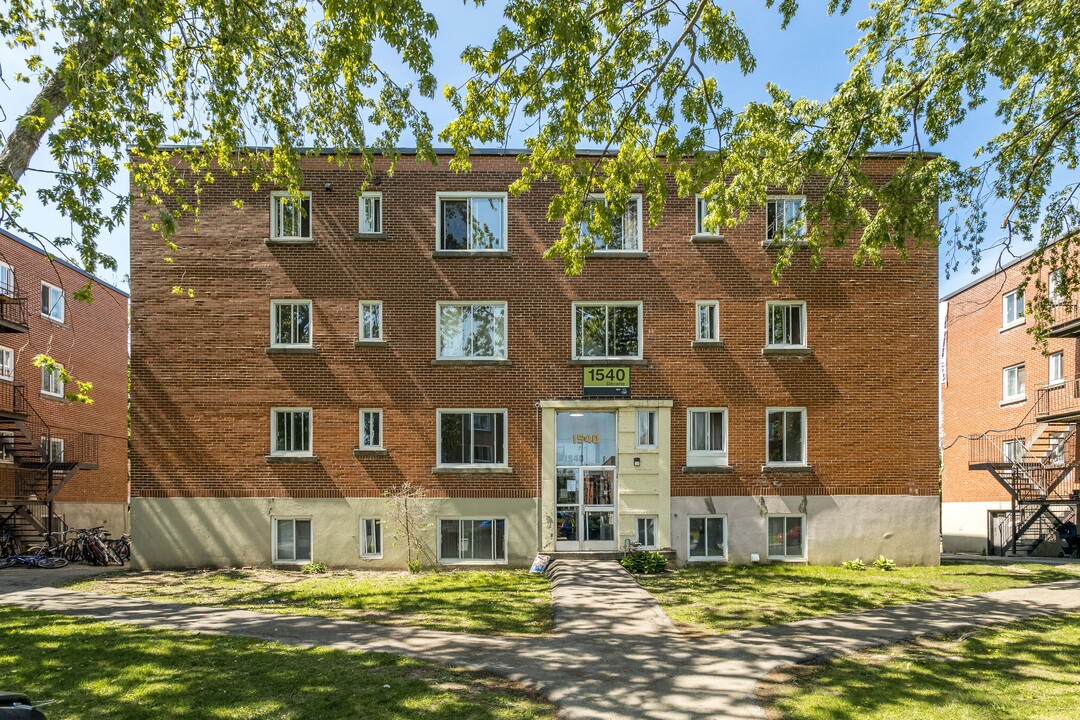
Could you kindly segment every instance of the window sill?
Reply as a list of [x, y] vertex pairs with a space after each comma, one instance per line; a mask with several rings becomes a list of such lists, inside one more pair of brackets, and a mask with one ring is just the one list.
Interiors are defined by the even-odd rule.
[[728, 465], [690, 465], [682, 467], [683, 474], [730, 474], [734, 472], [734, 466]]
[[812, 466], [808, 464], [774, 465], [767, 464], [760, 467], [762, 473], [809, 473], [813, 472]]
[[436, 250], [431, 252], [431, 257], [436, 258], [453, 258], [496, 257], [510, 257], [512, 253], [506, 250]]
[[381, 339], [379, 340], [358, 340], [354, 342], [354, 346], [358, 348], [370, 346], [386, 346], [387, 342]]
[[466, 566], [489, 565], [504, 565], [508, 564], [506, 559], [490, 560], [469, 560], [447, 559], [439, 559], [437, 564], [445, 566]]
[[576, 358], [567, 361], [569, 366], [588, 366], [592, 365], [603, 366], [647, 366], [648, 362], [644, 359], [636, 358]]
[[301, 559], [299, 560], [276, 560], [272, 561], [272, 566], [301, 567], [311, 562], [311, 559]]
[[65, 396], [61, 394], [60, 395], [41, 391], [40, 393], [40, 397], [53, 400], [66, 402]]
[[761, 242], [761, 247], [765, 249], [780, 249], [787, 246], [804, 247], [808, 247], [808, 241], [804, 240], [788, 241], [783, 241], [765, 240]]
[[435, 359], [431, 361], [431, 365], [436, 366], [507, 366], [511, 365], [510, 359], [496, 358], [464, 358], [456, 359]]
[[810, 355], [814, 351], [809, 347], [771, 347], [767, 346], [762, 349], [762, 355], [766, 356], [771, 355], [781, 356], [786, 355]]
[[804, 557], [795, 557], [771, 556], [767, 556], [765, 561], [773, 563], [792, 563], [803, 564], [807, 563], [807, 559]]
[[366, 233], [358, 232], [353, 235], [353, 238], [357, 240], [378, 241], [387, 239], [386, 233]]
[[1003, 333], [1007, 331], [1016, 327], [1020, 327], [1026, 325], [1026, 319], [1021, 319], [1014, 322], [1003, 326], [999, 329], [998, 333]]
[[616, 258], [629, 259], [645, 259], [649, 257], [649, 253], [644, 251], [620, 250], [606, 250], [594, 251], [588, 255], [588, 259]]
[[702, 563], [723, 564], [727, 564], [729, 561], [727, 557], [711, 557], [689, 556], [686, 562], [693, 563]]
[[311, 245], [315, 244], [314, 238], [273, 238], [269, 237], [264, 239], [264, 244], [269, 246], [278, 245]]
[[358, 556], [361, 561], [368, 560], [378, 560], [383, 558], [383, 556], [380, 552], [379, 554], [362, 554]]
[[[1045, 385], [1043, 389], [1050, 389], [1057, 388], [1061, 387], [1065, 385], [1065, 381], [1063, 380], [1056, 380]], [[1, 380], [6, 378], [0, 378]]]
[[301, 456], [303, 455], [266, 455], [265, 460], [266, 464], [318, 464], [320, 460], [319, 456], [313, 455]]
[[361, 448], [354, 448], [353, 453], [356, 458], [366, 457], [384, 457], [389, 456], [388, 450], [384, 448]]
[[724, 235], [720, 234], [704, 233], [695, 233], [690, 238], [690, 242], [696, 243], [724, 242], [725, 238]]
[[513, 474], [514, 471], [512, 467], [504, 466], [474, 466], [436, 466], [431, 469], [431, 474]]
[[320, 353], [317, 347], [272, 347], [265, 348], [265, 355], [291, 355], [295, 354], [304, 355], [314, 355]]
[[41, 318], [59, 326], [64, 326], [64, 320], [53, 317], [44, 313], [40, 313]]
[[1017, 397], [1004, 399], [999, 403], [999, 407], [1003, 407], [1017, 405], [1022, 404], [1027, 402], [1027, 398], [1026, 395]]
[[725, 344], [723, 340], [696, 340], [692, 342], [692, 348], [722, 348]]

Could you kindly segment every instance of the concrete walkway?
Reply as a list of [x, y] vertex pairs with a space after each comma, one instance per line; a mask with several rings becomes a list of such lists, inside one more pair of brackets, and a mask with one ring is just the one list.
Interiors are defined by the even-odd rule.
[[33, 582], [7, 582], [8, 576], [0, 573], [0, 604], [179, 630], [246, 636], [296, 645], [394, 653], [504, 675], [547, 694], [567, 718], [657, 719], [688, 720], [695, 718], [765, 718], [754, 695], [755, 685], [779, 665], [905, 640], [925, 633], [943, 633], [1006, 622], [1043, 613], [1080, 610], [1080, 580], [811, 620], [722, 636], [693, 638], [679, 634], [651, 596], [647, 595], [615, 562], [558, 562], [551, 568], [557, 634], [546, 637], [479, 637], [412, 628], [376, 626], [353, 622], [180, 605], [82, 593], [41, 586], [50, 576], [38, 570]]

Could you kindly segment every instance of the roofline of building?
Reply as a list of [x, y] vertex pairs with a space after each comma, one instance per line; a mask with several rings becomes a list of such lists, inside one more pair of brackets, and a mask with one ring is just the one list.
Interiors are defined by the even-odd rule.
[[[944, 302], [966, 291], [971, 289], [1020, 263], [1024, 262], [1041, 250], [1038, 246], [1033, 249], [1013, 259], [990, 272], [939, 298], [939, 302]], [[1056, 238], [1045, 247], [1050, 247], [1065, 237], [1067, 233]]]
[[51, 257], [40, 245], [30, 242], [20, 237], [5, 229], [0, 228], [0, 233], [14, 241], [67, 268], [74, 271], [96, 283], [101, 285], [130, 299], [130, 293], [111, 284], [89, 273], [83, 269], [61, 258], [54, 256]]
[[[920, 156], [928, 158], [940, 157], [941, 153], [930, 151], [916, 151], [885, 150], [881, 151], [869, 151], [864, 156], [870, 158], [903, 158], [911, 156]], [[474, 148], [469, 155], [490, 156], [517, 156], [531, 154], [527, 148]], [[310, 146], [299, 146], [295, 148], [300, 154], [312, 154], [325, 156], [338, 154], [337, 150]], [[203, 146], [199, 144], [187, 145], [176, 145], [164, 144], [157, 147], [161, 151], [184, 150], [201, 150]], [[586, 157], [600, 157], [611, 154], [611, 152], [600, 149], [578, 149], [575, 154]], [[275, 148], [269, 146], [244, 145], [237, 148], [237, 150], [253, 152], [270, 151]], [[393, 150], [400, 155], [417, 155], [418, 149], [414, 147], [401, 147]], [[433, 153], [438, 156], [456, 155], [452, 148], [432, 148]], [[361, 154], [361, 149], [352, 148], [345, 152], [350, 155]], [[380, 156], [386, 154], [380, 149], [371, 149], [372, 154]], [[129, 152], [135, 149], [132, 145], [128, 147]]]

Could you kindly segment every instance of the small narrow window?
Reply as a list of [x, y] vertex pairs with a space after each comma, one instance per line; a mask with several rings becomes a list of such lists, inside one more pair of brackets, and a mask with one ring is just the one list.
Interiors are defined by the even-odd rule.
[[16, 292], [14, 269], [9, 265], [5, 263], [0, 263], [0, 294], [8, 296], [14, 296]]
[[45, 395], [62, 398], [64, 395], [65, 389], [63, 379], [61, 372], [62, 366], [55, 369], [51, 369], [47, 366], [42, 366], [42, 386], [41, 393]]
[[311, 217], [312, 205], [310, 192], [302, 192], [299, 197], [295, 197], [286, 192], [273, 192], [271, 196], [271, 238], [281, 240], [308, 240], [312, 239], [311, 226]]
[[653, 549], [657, 548], [656, 531], [658, 516], [646, 516], [637, 518], [637, 529], [636, 542], [646, 549]]
[[273, 347], [287, 347], [291, 346], [312, 347], [311, 322], [311, 302], [307, 300], [271, 300], [271, 343]]
[[722, 516], [691, 516], [688, 520], [688, 556], [690, 561], [714, 561], [726, 559], [726, 519]]
[[56, 463], [62, 463], [64, 460], [64, 438], [50, 438], [48, 448], [48, 456], [51, 462]]
[[766, 242], [773, 242], [787, 241], [792, 242], [802, 242], [805, 236], [805, 220], [803, 212], [804, 197], [778, 197], [767, 199], [766, 206]]
[[360, 449], [382, 449], [382, 409], [362, 409], [360, 412], [360, 436], [359, 445]]
[[1051, 270], [1048, 276], [1048, 297], [1050, 304], [1054, 306], [1065, 304], [1064, 279], [1064, 273], [1062, 269]]
[[361, 542], [360, 553], [361, 557], [377, 558], [382, 556], [382, 526], [380, 518], [361, 518]]
[[12, 349], [0, 346], [0, 380], [13, 380], [14, 374], [14, 353]]
[[41, 284], [41, 313], [42, 315], [63, 324], [65, 316], [65, 307], [63, 289], [43, 282]]
[[768, 558], [787, 560], [805, 558], [805, 537], [803, 532], [805, 520], [805, 516], [799, 515], [788, 515], [784, 516], [768, 516]]
[[1013, 366], [1003, 369], [1003, 402], [1011, 402], [1024, 400], [1026, 397], [1026, 376], [1024, 363]]
[[805, 408], [768, 408], [767, 413], [767, 465], [804, 465], [806, 461], [806, 437]]
[[1003, 298], [1003, 327], [1008, 327], [1020, 324], [1024, 322], [1025, 310], [1025, 302], [1023, 290], [1018, 289], [1006, 294]]
[[773, 348], [806, 348], [805, 314], [806, 310], [805, 302], [767, 302], [767, 331], [766, 346]]
[[708, 203], [707, 199], [701, 196], [697, 196], [696, 201], [696, 234], [701, 235], [706, 235], [715, 234], [715, 230], [705, 228], [704, 221], [708, 213]]
[[697, 317], [696, 330], [696, 340], [706, 342], [714, 342], [719, 340], [718, 324], [719, 304], [717, 301], [698, 301], [696, 304], [696, 313]]
[[361, 195], [359, 203], [359, 233], [364, 234], [382, 234], [382, 192], [366, 192]]
[[15, 434], [13, 431], [0, 431], [0, 462], [13, 462], [15, 458], [14, 456]]
[[636, 447], [640, 449], [651, 449], [657, 447], [657, 411], [653, 410], [639, 410], [637, 413], [637, 436]]
[[1063, 352], [1057, 352], [1048, 356], [1048, 383], [1052, 385], [1062, 383], [1064, 379]]
[[310, 519], [275, 518], [274, 562], [302, 563], [310, 562], [312, 557], [312, 524]]
[[311, 416], [312, 412], [310, 408], [274, 408], [271, 412], [272, 437], [271, 454], [283, 456], [311, 456], [312, 438]]
[[382, 329], [382, 301], [362, 301], [359, 306], [360, 326], [360, 341], [377, 342], [383, 340]]

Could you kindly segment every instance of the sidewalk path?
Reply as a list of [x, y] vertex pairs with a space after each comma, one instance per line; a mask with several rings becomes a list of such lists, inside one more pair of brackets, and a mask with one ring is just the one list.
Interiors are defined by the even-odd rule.
[[26, 584], [7, 585], [0, 574], [0, 604], [186, 631], [247, 636], [295, 645], [396, 653], [506, 676], [547, 693], [567, 718], [687, 720], [699, 718], [765, 718], [753, 692], [757, 683], [779, 665], [901, 641], [926, 633], [943, 633], [1007, 622], [1043, 613], [1080, 610], [1080, 580], [816, 619], [722, 636], [693, 638], [680, 635], [655, 602], [614, 562], [562, 562], [552, 565], [556, 634], [548, 637], [483, 637], [409, 628], [378, 626], [352, 622], [153, 602], [137, 599], [95, 595]]

